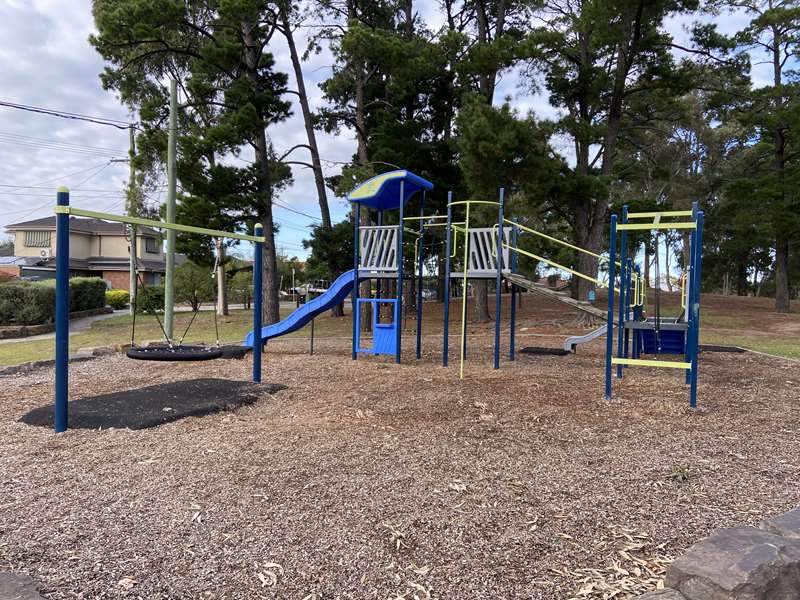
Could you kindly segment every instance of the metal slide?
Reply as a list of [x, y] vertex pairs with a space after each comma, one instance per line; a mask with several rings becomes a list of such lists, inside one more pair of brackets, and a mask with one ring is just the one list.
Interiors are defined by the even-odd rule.
[[[331, 285], [325, 293], [307, 302], [299, 307], [284, 319], [277, 323], [263, 327], [261, 331], [261, 337], [262, 343], [272, 338], [279, 337], [298, 330], [307, 324], [317, 315], [331, 309], [345, 300], [352, 290], [354, 281], [354, 270], [349, 270], [338, 277]], [[243, 346], [253, 347], [253, 330], [247, 334]]]

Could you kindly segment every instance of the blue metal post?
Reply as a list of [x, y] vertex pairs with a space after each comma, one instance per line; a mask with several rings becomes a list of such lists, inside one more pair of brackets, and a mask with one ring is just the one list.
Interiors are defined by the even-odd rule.
[[[689, 288], [686, 295], [687, 303], [685, 319], [687, 323], [687, 332], [685, 342], [685, 362], [691, 362], [689, 332], [692, 327], [691, 297], [694, 291], [695, 283], [694, 279], [695, 275], [696, 239], [697, 233], [697, 229], [693, 229], [690, 234], [690, 242], [689, 263], [688, 268], [689, 274], [685, 284]], [[698, 203], [693, 201], [692, 206], [692, 221], [697, 224]], [[685, 371], [685, 383], [690, 385], [690, 371]]]
[[353, 203], [354, 239], [353, 285], [351, 294], [353, 318], [352, 319], [353, 324], [352, 343], [352, 360], [357, 360], [357, 351], [359, 332], [359, 322], [358, 318], [359, 308], [358, 304], [359, 292], [359, 248], [360, 242], [359, 238], [360, 218], [360, 204]]
[[[511, 287], [510, 322], [509, 345], [509, 361], [515, 361], [515, 332], [516, 322], [517, 286], [512, 282]], [[518, 234], [517, 227], [512, 225], [511, 233], [510, 266], [511, 273], [516, 273], [518, 264], [518, 255], [515, 250], [517, 246]]]
[[[69, 322], [70, 299], [69, 284], [69, 213], [59, 211], [56, 215], [56, 336], [55, 347], [55, 411], [54, 424], [56, 433], [65, 432], [68, 427], [68, 384]], [[69, 207], [69, 190], [65, 187], [59, 187], [57, 194], [57, 205], [61, 207]]]
[[444, 293], [443, 339], [443, 345], [442, 366], [447, 368], [448, 364], [449, 343], [448, 345], [449, 327], [450, 282], [451, 260], [451, 245], [452, 235], [451, 231], [452, 215], [452, 209], [451, 205], [452, 199], [452, 192], [450, 191], [447, 196], [447, 218], [445, 248], [445, 270]]
[[614, 320], [614, 293], [613, 288], [615, 275], [617, 224], [617, 215], [612, 213], [611, 218], [609, 260], [609, 284], [608, 303], [607, 324], [606, 347], [605, 388], [605, 399], [610, 400], [612, 396], [612, 366], [613, 344]]
[[701, 297], [700, 292], [702, 249], [702, 236], [704, 217], [703, 211], [698, 211], [696, 218], [695, 254], [692, 258], [693, 263], [694, 283], [691, 290], [693, 298], [688, 308], [692, 311], [691, 334], [691, 354], [690, 403], [692, 409], [697, 407], [697, 386], [700, 320], [700, 307]]
[[[626, 320], [633, 318], [632, 311], [632, 292], [631, 288], [633, 269], [633, 262], [631, 258], [626, 258], [625, 285], [625, 307], [624, 314]], [[629, 356], [631, 343], [631, 330], [625, 327], [624, 332], [624, 351], [623, 356], [628, 359]]]
[[401, 361], [402, 323], [403, 285], [403, 249], [404, 227], [404, 213], [405, 199], [404, 180], [400, 180], [400, 195], [399, 218], [397, 246], [397, 259], [398, 263], [397, 282], [397, 301], [395, 305], [396, 315], [395, 314], [396, 334], [396, 352], [395, 361], [398, 365]]
[[499, 369], [500, 345], [500, 321], [502, 312], [501, 308], [502, 298], [501, 294], [503, 261], [503, 244], [504, 238], [503, 234], [504, 214], [505, 192], [504, 188], [499, 189], [498, 227], [496, 245], [496, 286], [495, 329], [494, 352], [494, 369]]
[[423, 190], [420, 201], [418, 239], [419, 246], [418, 257], [418, 267], [417, 304], [417, 321], [416, 344], [416, 358], [421, 359], [422, 338], [423, 299], [423, 285], [424, 279], [423, 275], [424, 259], [424, 225], [422, 217], [424, 216], [425, 190]]
[[[617, 356], [622, 357], [624, 354], [624, 330], [626, 317], [625, 310], [626, 306], [625, 302], [626, 292], [625, 285], [626, 279], [627, 237], [627, 230], [623, 230], [621, 234], [619, 254], [620, 258], [619, 313], [618, 317], [619, 321], [618, 325]], [[611, 276], [611, 265], [609, 265], [609, 295], [614, 295], [614, 280]], [[628, 208], [626, 204], [622, 210], [622, 215], [621, 222], [625, 225], [628, 221]], [[617, 365], [617, 370], [616, 374], [617, 378], [623, 377], [623, 365]]]
[[[640, 350], [641, 336], [639, 332], [641, 330], [633, 330], [633, 341], [632, 356], [635, 360], [640, 357]], [[641, 320], [642, 314], [642, 307], [638, 305], [639, 296], [637, 296], [633, 299], [637, 302], [637, 306], [634, 306], [633, 311], [633, 318], [635, 322]], [[641, 277], [641, 269], [637, 264], [634, 268], [638, 280], [642, 286], [645, 285]]]
[[[262, 360], [263, 341], [261, 336], [262, 324], [262, 307], [263, 297], [262, 280], [263, 258], [263, 242], [255, 241], [253, 272], [254, 299], [253, 308], [253, 382], [261, 382]], [[254, 236], [263, 236], [263, 228], [261, 224], [256, 224], [254, 228]]]

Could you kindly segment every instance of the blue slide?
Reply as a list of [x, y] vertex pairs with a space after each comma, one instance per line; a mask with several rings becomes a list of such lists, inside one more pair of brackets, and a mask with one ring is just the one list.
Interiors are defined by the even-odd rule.
[[[352, 291], [354, 278], [354, 270], [349, 270], [338, 277], [325, 293], [305, 303], [292, 312], [288, 317], [277, 323], [263, 327], [261, 331], [262, 342], [296, 331], [310, 322], [314, 317], [344, 301]], [[253, 345], [253, 333], [251, 330], [246, 337], [243, 345], [249, 347]]]

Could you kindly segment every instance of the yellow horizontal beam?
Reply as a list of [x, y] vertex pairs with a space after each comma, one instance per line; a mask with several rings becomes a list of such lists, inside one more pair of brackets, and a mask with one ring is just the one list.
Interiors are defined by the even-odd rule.
[[651, 230], [662, 229], [666, 230], [673, 229], [696, 229], [696, 223], [692, 222], [679, 222], [677, 223], [661, 223], [657, 224], [653, 223], [633, 223], [635, 224], [628, 223], [618, 224], [616, 228], [618, 231], [629, 230]]
[[645, 366], [664, 368], [685, 369], [691, 369], [691, 363], [687, 362], [635, 359], [612, 357], [611, 362], [616, 365]]
[[161, 229], [169, 229], [181, 232], [198, 234], [221, 238], [228, 238], [254, 242], [266, 242], [264, 237], [210, 229], [147, 219], [88, 210], [69, 206], [58, 206], [54, 207], [56, 213], [85, 217], [144, 226]]
[[681, 211], [672, 211], [650, 212], [628, 213], [628, 219], [641, 219], [645, 218], [668, 217], [692, 217], [692, 210], [683, 210]]
[[465, 201], [457, 201], [449, 203], [447, 206], [463, 205], [480, 204], [499, 206], [499, 202], [490, 201], [470, 200]]
[[409, 221], [414, 220], [418, 220], [441, 219], [445, 219], [448, 217], [445, 215], [430, 215], [428, 216], [420, 216], [404, 217], [404, 219]]

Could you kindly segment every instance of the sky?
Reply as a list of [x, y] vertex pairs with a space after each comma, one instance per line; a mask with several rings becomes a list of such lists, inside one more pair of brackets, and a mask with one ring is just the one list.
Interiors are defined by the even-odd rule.
[[[71, 202], [79, 207], [122, 214], [128, 164], [111, 160], [127, 158], [128, 130], [0, 107], [0, 236], [5, 225], [51, 215], [57, 186], [66, 185], [71, 189]], [[103, 70], [103, 61], [87, 41], [93, 29], [90, 0], [0, 0], [0, 100], [128, 122], [131, 117], [113, 94], [102, 89], [98, 75]], [[531, 111], [543, 119], [558, 114], [544, 95], [528, 93], [518, 70], [502, 74], [495, 96], [496, 103], [506, 97], [523, 113]], [[276, 206], [275, 217], [280, 226], [277, 242], [279, 250], [290, 256], [306, 257], [301, 241], [316, 220]], [[294, 184], [277, 198], [281, 203], [308, 215], [320, 215], [311, 170], [293, 165]], [[326, 175], [336, 174], [356, 150], [353, 132], [343, 131], [338, 136], [318, 132], [318, 143]], [[328, 77], [333, 60], [328, 52], [310, 57], [303, 67], [312, 110], [324, 104], [318, 84]], [[278, 154], [298, 143], [306, 142], [299, 106], [293, 106], [293, 117], [270, 128], [269, 133]], [[292, 74], [288, 51], [279, 35], [272, 50], [279, 70]], [[416, 2], [421, 18], [432, 27], [442, 23], [434, 2]], [[726, 34], [741, 28], [746, 21], [740, 14], [714, 18]], [[680, 41], [687, 41], [686, 25], [692, 20], [678, 16], [667, 23], [668, 28]], [[343, 220], [347, 212], [346, 202], [329, 194], [333, 221]], [[757, 65], [753, 74], [756, 85], [766, 83], [769, 70]], [[554, 140], [555, 149], [569, 158], [570, 148], [565, 141]], [[297, 42], [299, 48], [306, 46], [300, 29]], [[164, 200], [163, 189], [151, 201]], [[292, 156], [304, 161], [302, 150]]]

